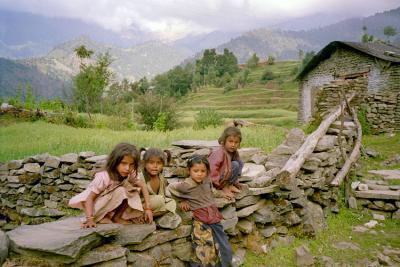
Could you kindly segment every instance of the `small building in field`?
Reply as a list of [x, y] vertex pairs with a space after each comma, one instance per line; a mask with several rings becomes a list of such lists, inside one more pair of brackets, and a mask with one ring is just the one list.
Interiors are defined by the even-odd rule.
[[374, 133], [400, 131], [400, 47], [383, 43], [366, 43], [334, 41], [322, 49], [303, 69], [297, 77], [300, 83], [299, 111], [298, 116], [299, 121], [303, 123], [309, 122], [313, 118], [324, 115], [330, 108], [336, 106], [340, 101], [340, 92], [356, 91], [356, 95], [351, 104], [358, 107], [365, 115]]

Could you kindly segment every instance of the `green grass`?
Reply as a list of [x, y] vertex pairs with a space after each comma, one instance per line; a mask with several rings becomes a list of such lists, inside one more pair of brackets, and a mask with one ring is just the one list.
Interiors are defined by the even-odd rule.
[[[278, 62], [273, 65], [267, 65], [263, 64], [252, 70], [249, 75], [250, 82], [243, 88], [232, 90], [228, 92], [224, 92], [224, 88], [217, 88], [210, 86], [202, 88], [184, 97], [179, 104], [179, 110], [182, 111], [182, 118], [183, 125], [190, 127], [194, 122], [194, 117], [197, 112], [202, 109], [213, 109], [219, 111], [226, 122], [235, 119], [242, 119], [254, 123], [264, 125], [279, 126], [289, 128], [297, 126], [298, 87], [298, 83], [293, 80], [294, 76], [292, 70], [300, 63], [293, 61], [286, 62]], [[274, 73], [276, 78], [265, 84], [261, 83], [260, 79], [263, 73], [267, 69]]]
[[[184, 139], [217, 140], [223, 130], [223, 126], [216, 128], [207, 128], [203, 130], [194, 130], [190, 127], [181, 128], [168, 132], [144, 131], [137, 130], [123, 131], [115, 131], [108, 129], [91, 129], [75, 128], [63, 125], [52, 124], [41, 121], [34, 122], [24, 122], [12, 123], [5, 125], [0, 122], [0, 158], [0, 162], [3, 162], [14, 159], [21, 159], [27, 156], [48, 152], [53, 155], [60, 155], [72, 152], [89, 151], [93, 151], [99, 154], [106, 154], [110, 152], [114, 145], [121, 141], [125, 141], [133, 143], [139, 146], [149, 147], [150, 146], [165, 148], [169, 147], [173, 141]], [[281, 127], [269, 126], [258, 126], [254, 127], [242, 128], [242, 132], [243, 138], [242, 147], [260, 147], [267, 152], [271, 150], [282, 142], [285, 136], [287, 130]]]
[[[295, 249], [303, 244], [307, 245], [314, 256], [328, 256], [338, 263], [345, 263], [353, 265], [359, 260], [365, 258], [371, 259], [375, 256], [377, 251], [383, 251], [382, 246], [391, 246], [396, 248], [400, 248], [400, 221], [387, 219], [374, 229], [379, 234], [363, 233], [361, 234], [352, 232], [352, 227], [358, 225], [364, 224], [370, 220], [372, 216], [365, 214], [361, 214], [342, 208], [338, 215], [329, 214], [328, 220], [328, 228], [317, 234], [315, 239], [302, 238], [304, 239], [297, 238], [293, 244], [286, 246], [281, 246], [271, 250], [268, 254], [258, 255], [250, 251], [247, 252], [246, 258], [244, 266], [252, 267], [261, 266], [284, 266], [286, 267], [295, 266]], [[333, 244], [342, 241], [351, 242], [358, 245], [361, 250], [339, 250], [333, 247]]]

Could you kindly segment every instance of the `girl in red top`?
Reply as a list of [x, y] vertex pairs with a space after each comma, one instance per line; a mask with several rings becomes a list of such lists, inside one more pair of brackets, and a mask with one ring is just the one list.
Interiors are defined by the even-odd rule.
[[223, 191], [224, 198], [230, 199], [234, 197], [234, 193], [240, 192], [241, 185], [239, 184], [238, 179], [242, 172], [243, 167], [243, 163], [240, 158], [238, 151], [242, 138], [240, 129], [233, 127], [227, 127], [218, 140], [221, 146], [216, 150], [212, 151], [209, 156], [210, 168], [210, 177], [215, 188]]

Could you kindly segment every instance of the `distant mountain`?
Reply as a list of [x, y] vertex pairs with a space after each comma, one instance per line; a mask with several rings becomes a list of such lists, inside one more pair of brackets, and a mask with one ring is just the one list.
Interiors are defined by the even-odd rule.
[[10, 58], [21, 58], [43, 56], [47, 54], [53, 47], [59, 44], [76, 38], [85, 34], [95, 41], [124, 47], [131, 46], [153, 39], [154, 37], [139, 30], [132, 26], [128, 32], [118, 33], [105, 29], [98, 25], [93, 23], [88, 23], [78, 19], [50, 17], [28, 13], [3, 10], [0, 10], [0, 56]]
[[283, 30], [295, 31], [308, 30], [324, 27], [341, 21], [345, 20], [346, 17], [344, 15], [336, 14], [316, 13], [318, 14], [314, 14], [302, 17], [294, 18], [285, 21], [281, 23], [277, 24], [271, 26], [272, 29]]
[[173, 42], [173, 46], [185, 48], [193, 52], [193, 54], [204, 49], [217, 47], [219, 45], [228, 42], [232, 39], [240, 35], [240, 32], [230, 32], [214, 31], [209, 33], [203, 34], [193, 35], [189, 35], [181, 39], [179, 39]]
[[63, 80], [51, 75], [46, 74], [34, 66], [30, 66], [18, 61], [0, 58], [0, 96], [13, 96], [18, 86], [21, 86], [25, 90], [27, 84], [30, 83], [34, 95], [38, 97], [49, 98], [66, 98], [70, 92], [71, 85], [69, 81]]
[[[31, 82], [34, 89], [37, 95], [49, 97], [62, 96], [59, 92], [60, 86], [64, 88], [64, 95], [70, 95], [71, 89], [71, 78], [79, 72], [79, 58], [75, 55], [74, 50], [78, 46], [83, 45], [97, 53], [102, 53], [109, 52], [113, 60], [110, 68], [116, 75], [116, 80], [120, 80], [126, 78], [133, 81], [145, 76], [151, 78], [158, 74], [165, 72], [181, 62], [190, 55], [189, 52], [183, 49], [177, 49], [169, 45], [155, 41], [146, 43], [129, 48], [121, 48], [113, 46], [109, 46], [98, 43], [85, 36], [81, 37], [59, 45], [50, 51], [47, 55], [43, 57], [15, 60], [9, 60], [3, 59], [3, 66], [0, 70], [0, 74], [2, 85], [0, 88], [0, 95], [14, 95], [16, 86], [19, 82], [23, 83], [37, 79], [43, 79], [43, 84], [47, 81], [52, 85], [44, 86]], [[95, 61], [96, 57], [95, 54], [89, 63]], [[53, 86], [56, 81], [60, 82], [59, 86]], [[39, 76], [33, 77], [34, 72]], [[21, 74], [27, 73], [26, 77]]]
[[[245, 63], [254, 52], [263, 59], [270, 55], [275, 56], [278, 60], [298, 59], [299, 48], [305, 51], [318, 51], [330, 42], [335, 40], [356, 41], [360, 41], [361, 37], [363, 33], [362, 29], [364, 25], [367, 27], [367, 32], [383, 40], [386, 38], [383, 33], [384, 26], [393, 26], [400, 32], [400, 8], [396, 9], [380, 13], [364, 18], [359, 18], [349, 19], [327, 26], [315, 29], [299, 31], [287, 31], [268, 29], [260, 29], [247, 32], [236, 38], [228, 42], [217, 47], [217, 51], [222, 52], [224, 48], [228, 48], [237, 56], [240, 63]], [[400, 34], [391, 40], [395, 42], [400, 41]]]

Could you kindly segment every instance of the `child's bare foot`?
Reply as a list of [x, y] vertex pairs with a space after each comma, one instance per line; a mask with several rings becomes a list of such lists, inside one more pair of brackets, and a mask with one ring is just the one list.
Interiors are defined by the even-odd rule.
[[242, 191], [241, 190], [235, 186], [234, 185], [230, 185], [229, 188], [230, 191], [234, 193], [238, 193]]
[[225, 198], [229, 200], [231, 200], [234, 196], [234, 195], [229, 188], [230, 187], [224, 187], [222, 190], [222, 191], [224, 198]]
[[132, 224], [132, 222], [125, 220], [121, 218], [114, 218], [114, 222], [120, 224], [126, 224], [124, 225], [128, 224]]
[[114, 222], [110, 219], [111, 218], [106, 217], [105, 217], [98, 222], [100, 224], [110, 224]]

